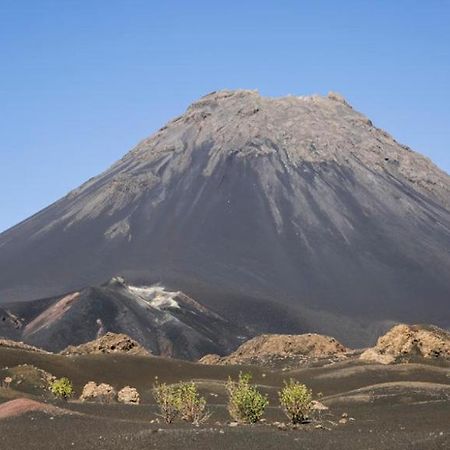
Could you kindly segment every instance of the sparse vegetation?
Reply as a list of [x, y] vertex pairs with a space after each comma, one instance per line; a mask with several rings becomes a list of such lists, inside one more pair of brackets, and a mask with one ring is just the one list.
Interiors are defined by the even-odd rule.
[[66, 377], [62, 377], [53, 381], [50, 385], [50, 390], [57, 398], [66, 400], [72, 396], [74, 392], [72, 384], [70, 380]]
[[292, 424], [297, 424], [302, 422], [306, 419], [307, 415], [311, 408], [312, 402], [312, 391], [305, 385], [290, 378], [289, 382], [285, 382], [283, 389], [279, 393], [279, 398], [282, 409], [290, 420]]
[[260, 393], [256, 387], [251, 384], [251, 374], [240, 374], [237, 382], [230, 379], [226, 385], [229, 396], [228, 410], [232, 418], [237, 421], [243, 423], [255, 423], [260, 420], [268, 403], [267, 397]]
[[179, 398], [177, 385], [168, 385], [165, 383], [160, 383], [156, 382], [153, 387], [153, 395], [157, 404], [158, 404], [160, 410], [161, 416], [166, 423], [172, 423], [179, 413]]
[[194, 425], [198, 425], [208, 419], [210, 415], [207, 411], [205, 398], [200, 396], [197, 387], [194, 382], [179, 383], [177, 387], [178, 405], [178, 410], [180, 415], [183, 420], [193, 423]]

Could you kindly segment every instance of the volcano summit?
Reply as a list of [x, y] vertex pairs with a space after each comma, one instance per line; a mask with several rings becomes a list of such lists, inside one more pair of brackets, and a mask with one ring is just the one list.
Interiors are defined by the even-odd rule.
[[260, 332], [298, 332], [313, 331], [334, 336], [347, 345], [365, 345], [393, 322], [427, 322], [449, 327], [448, 303], [450, 294], [450, 177], [422, 156], [401, 145], [355, 110], [339, 95], [273, 98], [265, 98], [253, 91], [224, 91], [211, 93], [190, 106], [184, 115], [175, 119], [133, 149], [107, 171], [89, 181], [49, 207], [0, 235], [0, 304], [57, 295], [99, 283], [119, 274], [136, 283], [158, 283], [184, 292], [219, 312], [222, 316]]

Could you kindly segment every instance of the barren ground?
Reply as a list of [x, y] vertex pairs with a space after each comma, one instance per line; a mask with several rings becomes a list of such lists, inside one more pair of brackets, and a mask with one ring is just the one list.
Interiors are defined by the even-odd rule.
[[[67, 376], [72, 379], [78, 396], [86, 381], [108, 382], [118, 389], [128, 384], [139, 389], [142, 402], [140, 406], [84, 404], [77, 401], [53, 402], [44, 409], [33, 403], [21, 402], [20, 414], [3, 414], [0, 420], [0, 448], [9, 450], [22, 449], [150, 449], [290, 449], [294, 448], [321, 449], [442, 449], [450, 447], [450, 369], [446, 362], [436, 366], [420, 360], [416, 363], [386, 366], [350, 360], [321, 367], [303, 368], [293, 371], [270, 371], [250, 366], [208, 366], [160, 358], [123, 355], [92, 355], [68, 357], [44, 354], [15, 349], [0, 348], [0, 369], [25, 363], [32, 364], [57, 376]], [[162, 381], [196, 380], [209, 403], [212, 415], [206, 423], [197, 428], [180, 421], [170, 425], [154, 422], [158, 417], [150, 389], [156, 375]], [[262, 390], [268, 394], [271, 404], [267, 411], [265, 423], [252, 426], [229, 427], [223, 383], [229, 376], [237, 376], [240, 370], [250, 371]], [[277, 406], [276, 394], [283, 380], [292, 377], [306, 382], [330, 409], [309, 423], [292, 430], [282, 431], [272, 422], [285, 422], [285, 418]], [[23, 392], [16, 388], [0, 389], [0, 408], [13, 398], [24, 398], [44, 402], [50, 401], [39, 389]], [[338, 423], [345, 412], [350, 419], [344, 424]]]

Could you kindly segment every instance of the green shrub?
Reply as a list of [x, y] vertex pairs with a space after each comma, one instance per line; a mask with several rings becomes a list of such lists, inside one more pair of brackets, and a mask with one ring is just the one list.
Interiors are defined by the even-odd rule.
[[50, 385], [50, 391], [58, 398], [66, 400], [72, 396], [74, 391], [73, 392], [73, 387], [71, 382], [68, 378], [64, 377], [59, 379], [54, 380]]
[[172, 423], [177, 416], [179, 412], [179, 400], [178, 389], [176, 385], [168, 385], [164, 383], [156, 383], [153, 387], [153, 395], [156, 402], [159, 407], [160, 411], [160, 415], [166, 423]]
[[297, 424], [302, 422], [306, 419], [307, 415], [311, 408], [312, 402], [312, 391], [304, 385], [290, 378], [290, 382], [286, 382], [283, 388], [279, 394], [279, 398], [282, 409], [293, 424]]
[[249, 423], [255, 423], [260, 420], [268, 403], [267, 398], [259, 392], [255, 386], [250, 384], [252, 375], [240, 373], [239, 378], [237, 382], [229, 380], [226, 386], [229, 396], [228, 410], [232, 418], [238, 422]]
[[208, 419], [210, 415], [206, 408], [206, 401], [204, 397], [201, 397], [194, 382], [187, 383], [181, 383], [177, 385], [177, 394], [178, 398], [177, 405], [181, 418], [186, 421], [193, 423], [194, 425], [198, 425]]

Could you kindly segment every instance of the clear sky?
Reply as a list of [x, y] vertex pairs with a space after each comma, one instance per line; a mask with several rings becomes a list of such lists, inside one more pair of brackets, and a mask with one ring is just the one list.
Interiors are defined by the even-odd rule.
[[354, 107], [367, 115], [377, 125], [392, 133], [399, 141], [428, 156], [443, 169], [450, 173], [450, 1], [426, 0], [265, 1], [127, 0], [0, 0], [0, 231], [31, 215], [106, 168], [144, 137], [149, 135], [169, 119], [182, 113], [193, 100], [213, 90], [228, 88], [258, 89], [263, 95], [278, 96], [288, 94], [326, 94], [330, 89], [342, 93]]

